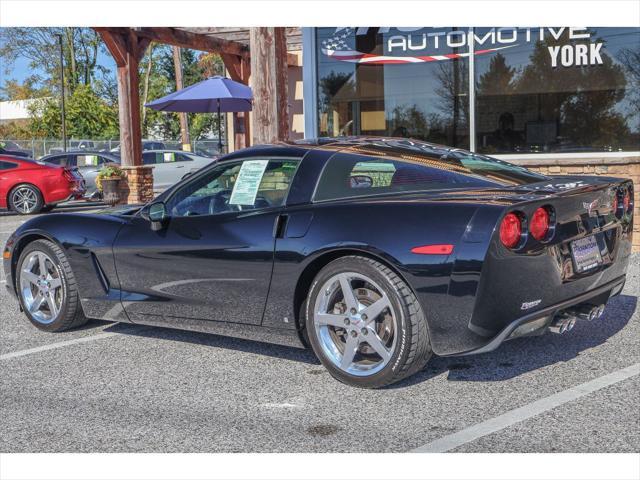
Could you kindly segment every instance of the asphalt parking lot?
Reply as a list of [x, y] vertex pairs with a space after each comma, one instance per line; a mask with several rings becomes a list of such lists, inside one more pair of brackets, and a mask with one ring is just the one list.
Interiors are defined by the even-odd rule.
[[[404, 452], [413, 450], [475, 452], [640, 452], [640, 369], [640, 256], [634, 256], [624, 293], [610, 302], [602, 319], [593, 323], [579, 322], [569, 334], [514, 340], [491, 353], [470, 357], [434, 359], [422, 372], [390, 388], [374, 391], [351, 388], [334, 381], [309, 351], [183, 331], [93, 321], [83, 329], [59, 334], [38, 332], [18, 310], [17, 302], [6, 292], [4, 276], [0, 276], [0, 372], [0, 452]], [[0, 242], [3, 246], [8, 236], [26, 217], [0, 215]]]

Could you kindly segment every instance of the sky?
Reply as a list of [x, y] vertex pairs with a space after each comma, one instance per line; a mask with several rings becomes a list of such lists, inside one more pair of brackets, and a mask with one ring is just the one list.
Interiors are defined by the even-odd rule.
[[[29, 60], [20, 56], [9, 69], [9, 73], [5, 73], [6, 65], [1, 65], [0, 72], [0, 85], [4, 85], [5, 80], [16, 80], [21, 83], [28, 77], [34, 73], [29, 64]], [[98, 58], [98, 64], [110, 69], [115, 76], [116, 65], [111, 56], [107, 53], [100, 51]]]

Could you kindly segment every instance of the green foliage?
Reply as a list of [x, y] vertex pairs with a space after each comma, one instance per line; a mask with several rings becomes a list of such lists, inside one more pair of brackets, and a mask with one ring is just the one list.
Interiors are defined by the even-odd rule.
[[[67, 99], [66, 110], [66, 124], [68, 138], [117, 138], [119, 134], [117, 112], [115, 107], [108, 104], [93, 91], [90, 86], [81, 85], [76, 88], [71, 97]], [[30, 107], [30, 120], [29, 129], [34, 137], [41, 138], [58, 138], [61, 133], [61, 108], [57, 99], [45, 98]]]
[[[62, 37], [66, 101], [66, 125], [68, 138], [119, 138], [116, 73], [97, 63], [99, 54], [108, 52], [99, 35], [92, 28], [76, 27], [53, 28], [25, 27], [21, 28], [0, 28], [0, 61], [5, 72], [9, 73], [16, 59], [27, 59], [33, 74], [22, 83], [7, 78], [0, 87], [0, 98], [10, 100], [37, 98], [42, 99], [30, 107], [30, 120], [21, 124], [3, 125], [1, 131], [6, 138], [61, 138], [59, 37]], [[169, 46], [152, 44], [140, 64], [140, 93], [141, 103], [149, 102], [175, 91], [176, 87], [172, 50]], [[188, 49], [182, 49], [183, 84], [189, 86], [215, 74], [224, 74], [224, 65], [219, 55], [201, 53]], [[157, 112], [141, 105], [142, 132], [143, 138], [180, 139], [179, 117], [174, 113]], [[192, 141], [217, 135], [218, 119], [215, 113], [187, 114]]]
[[96, 177], [96, 186], [99, 191], [102, 191], [102, 179], [120, 179], [125, 177], [125, 173], [122, 169], [115, 165], [107, 165], [102, 168], [98, 173]]

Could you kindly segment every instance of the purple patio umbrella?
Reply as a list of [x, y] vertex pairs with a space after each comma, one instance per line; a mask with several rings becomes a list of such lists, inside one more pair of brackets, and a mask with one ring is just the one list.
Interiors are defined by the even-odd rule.
[[219, 150], [222, 151], [221, 130], [221, 112], [239, 112], [252, 111], [252, 91], [250, 87], [222, 76], [215, 76], [148, 103], [144, 106], [160, 111], [200, 113], [218, 112], [218, 124]]

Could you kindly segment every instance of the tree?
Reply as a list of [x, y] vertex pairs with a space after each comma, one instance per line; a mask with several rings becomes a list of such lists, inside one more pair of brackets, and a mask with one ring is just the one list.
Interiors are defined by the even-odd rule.
[[76, 27], [52, 28], [32, 27], [0, 28], [0, 58], [8, 74], [16, 59], [21, 57], [30, 60], [30, 66], [34, 72], [33, 79], [42, 86], [53, 92], [57, 92], [59, 88], [58, 82], [60, 69], [58, 36], [62, 36], [63, 42], [63, 54], [65, 66], [65, 87], [72, 93], [78, 85], [91, 85], [98, 74], [103, 75], [108, 72], [98, 67], [97, 62], [100, 49], [104, 47], [98, 34], [92, 28]]
[[[89, 86], [82, 85], [77, 87], [73, 94], [68, 99], [66, 111], [67, 132], [70, 138], [115, 138], [119, 137], [117, 110], [95, 94]], [[44, 98], [30, 108], [30, 117], [29, 129], [34, 137], [43, 138], [58, 138], [61, 130], [60, 107], [58, 101], [50, 98]]]
[[513, 92], [514, 88], [514, 84], [517, 72], [514, 68], [507, 65], [505, 56], [500, 53], [496, 53], [490, 60], [489, 67], [487, 71], [479, 77], [477, 85], [477, 91], [479, 95], [507, 95]]
[[11, 100], [11, 101], [32, 99], [50, 95], [49, 91], [45, 89], [36, 88], [37, 80], [33, 75], [28, 77], [21, 83], [15, 80], [11, 79], [6, 80], [3, 86], [0, 87], [2, 94], [0, 98], [3, 100]]
[[596, 146], [600, 147], [623, 144], [630, 133], [625, 117], [616, 109], [616, 105], [625, 98], [627, 81], [623, 66], [618, 64], [603, 50], [601, 55], [603, 64], [595, 66], [552, 67], [548, 50], [549, 46], [570, 44], [567, 32], [559, 40], [549, 39], [537, 42], [530, 57], [530, 61], [515, 84], [515, 92], [531, 103], [529, 110], [537, 110], [539, 119], [546, 121], [557, 119], [560, 123], [559, 138], [569, 140], [573, 145]]

